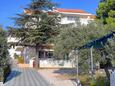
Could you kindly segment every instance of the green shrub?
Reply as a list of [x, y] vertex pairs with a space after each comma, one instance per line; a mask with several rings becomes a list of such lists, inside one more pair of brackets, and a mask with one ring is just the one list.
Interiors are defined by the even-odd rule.
[[91, 80], [91, 76], [90, 78], [88, 74], [85, 74], [79, 75], [80, 83], [81, 81], [82, 86], [110, 86], [110, 84], [109, 79], [108, 81], [105, 77], [105, 75], [99, 73], [93, 76], [95, 77], [92, 79]]
[[8, 66], [4, 67], [3, 71], [4, 69], [4, 76], [3, 74], [4, 80], [5, 83], [6, 79], [10, 73], [11, 71], [10, 65], [6, 65]]
[[8, 66], [5, 66], [1, 68], [0, 69], [0, 80], [1, 82], [5, 82], [8, 76], [11, 71], [10, 65], [6, 65]]
[[[9, 57], [8, 48], [7, 42], [6, 33], [2, 28], [0, 25], [0, 81], [3, 82], [7, 76], [7, 74], [5, 73], [8, 73], [4, 71], [6, 70], [7, 71], [10, 69], [8, 66], [9, 62], [9, 58], [8, 55]], [[8, 70], [7, 70], [4, 68], [8, 68]]]
[[98, 77], [96, 80], [96, 82], [97, 86], [105, 86], [105, 78], [103, 77]]
[[97, 86], [96, 83], [96, 81], [92, 80], [91, 79], [90, 86]]
[[3, 75], [3, 68], [0, 68], [0, 82], [2, 82], [4, 78]]
[[106, 77], [99, 77], [94, 80], [91, 80], [90, 85], [91, 86], [110, 86], [109, 81], [104, 78]]
[[89, 76], [85, 74], [86, 75], [80, 75], [79, 78], [82, 85], [84, 86], [88, 84], [89, 84], [89, 80], [90, 80]]

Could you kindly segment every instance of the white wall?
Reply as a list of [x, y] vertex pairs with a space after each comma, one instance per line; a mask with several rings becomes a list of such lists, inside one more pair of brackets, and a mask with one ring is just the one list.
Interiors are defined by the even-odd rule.
[[[21, 51], [16, 51], [17, 48], [22, 48], [22, 46], [14, 46], [16, 45], [12, 46], [8, 49], [10, 57], [13, 59], [14, 59], [14, 55], [16, 52], [17, 55], [21, 55]], [[7, 43], [10, 43], [8, 44], [13, 43], [14, 43], [14, 44], [18, 42], [20, 40], [18, 38], [9, 36], [8, 38], [7, 36]]]
[[61, 19], [61, 24], [66, 24], [75, 23], [75, 21], [73, 20], [68, 20], [67, 16], [63, 17]]
[[17, 55], [21, 56], [21, 51], [16, 51], [16, 49], [21, 47], [22, 48], [21, 46], [17, 46], [13, 47], [13, 46], [9, 49], [8, 49], [10, 57], [13, 59], [14, 59], [14, 54], [18, 54]]
[[[61, 17], [61, 22], [59, 23], [64, 24], [68, 24], [77, 22], [76, 21], [76, 17], [77, 19], [78, 17], [81, 23], [82, 24], [88, 25], [86, 24], [90, 23], [88, 22], [94, 20], [94, 19], [90, 17], [94, 15], [90, 14], [87, 14], [83, 13], [85, 14], [81, 13], [60, 13], [59, 17]], [[69, 20], [68, 21], [68, 17], [74, 17], [75, 19]]]
[[71, 62], [72, 61], [66, 60], [59, 60], [47, 59], [43, 59], [45, 60], [40, 60], [40, 67], [43, 68], [73, 68], [74, 67]]

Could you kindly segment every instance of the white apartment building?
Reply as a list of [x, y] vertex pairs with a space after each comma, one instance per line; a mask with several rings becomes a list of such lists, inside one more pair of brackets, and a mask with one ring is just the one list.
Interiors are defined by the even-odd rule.
[[81, 24], [85, 24], [86, 25], [91, 21], [95, 19], [95, 15], [92, 14], [84, 11], [85, 10], [73, 9], [65, 9], [57, 8], [52, 11], [55, 12], [59, 13], [59, 15], [61, 19], [60, 23], [62, 24], [66, 24], [75, 23], [76, 22], [76, 18], [78, 18], [81, 23]]

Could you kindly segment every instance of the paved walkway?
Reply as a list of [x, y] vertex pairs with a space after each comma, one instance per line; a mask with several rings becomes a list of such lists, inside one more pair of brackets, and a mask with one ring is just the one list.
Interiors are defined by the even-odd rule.
[[52, 86], [50, 85], [49, 84], [36, 70], [31, 68], [19, 68], [15, 67], [17, 68], [13, 68], [11, 73], [7, 79], [6, 84], [5, 82], [4, 86]]
[[[63, 79], [58, 76], [64, 76], [62, 75], [68, 71], [64, 71], [67, 69], [64, 69], [63, 71], [60, 69], [40, 69], [39, 68], [38, 73], [44, 77], [52, 86], [77, 86], [77, 83], [75, 81], [67, 79]], [[71, 73], [71, 71], [68, 72]]]

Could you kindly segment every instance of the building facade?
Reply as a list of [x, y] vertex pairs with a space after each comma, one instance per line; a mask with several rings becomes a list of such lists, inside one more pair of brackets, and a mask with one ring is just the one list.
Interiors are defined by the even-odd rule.
[[83, 24], [87, 25], [89, 22], [94, 20], [95, 19], [95, 15], [92, 14], [84, 11], [83, 10], [75, 9], [66, 9], [56, 8], [58, 9], [54, 9], [53, 12], [55, 12], [59, 13], [59, 15], [61, 19], [60, 23], [63, 24], [71, 24], [72, 22], [72, 24], [76, 23], [77, 19], [79, 19], [80, 23]]

